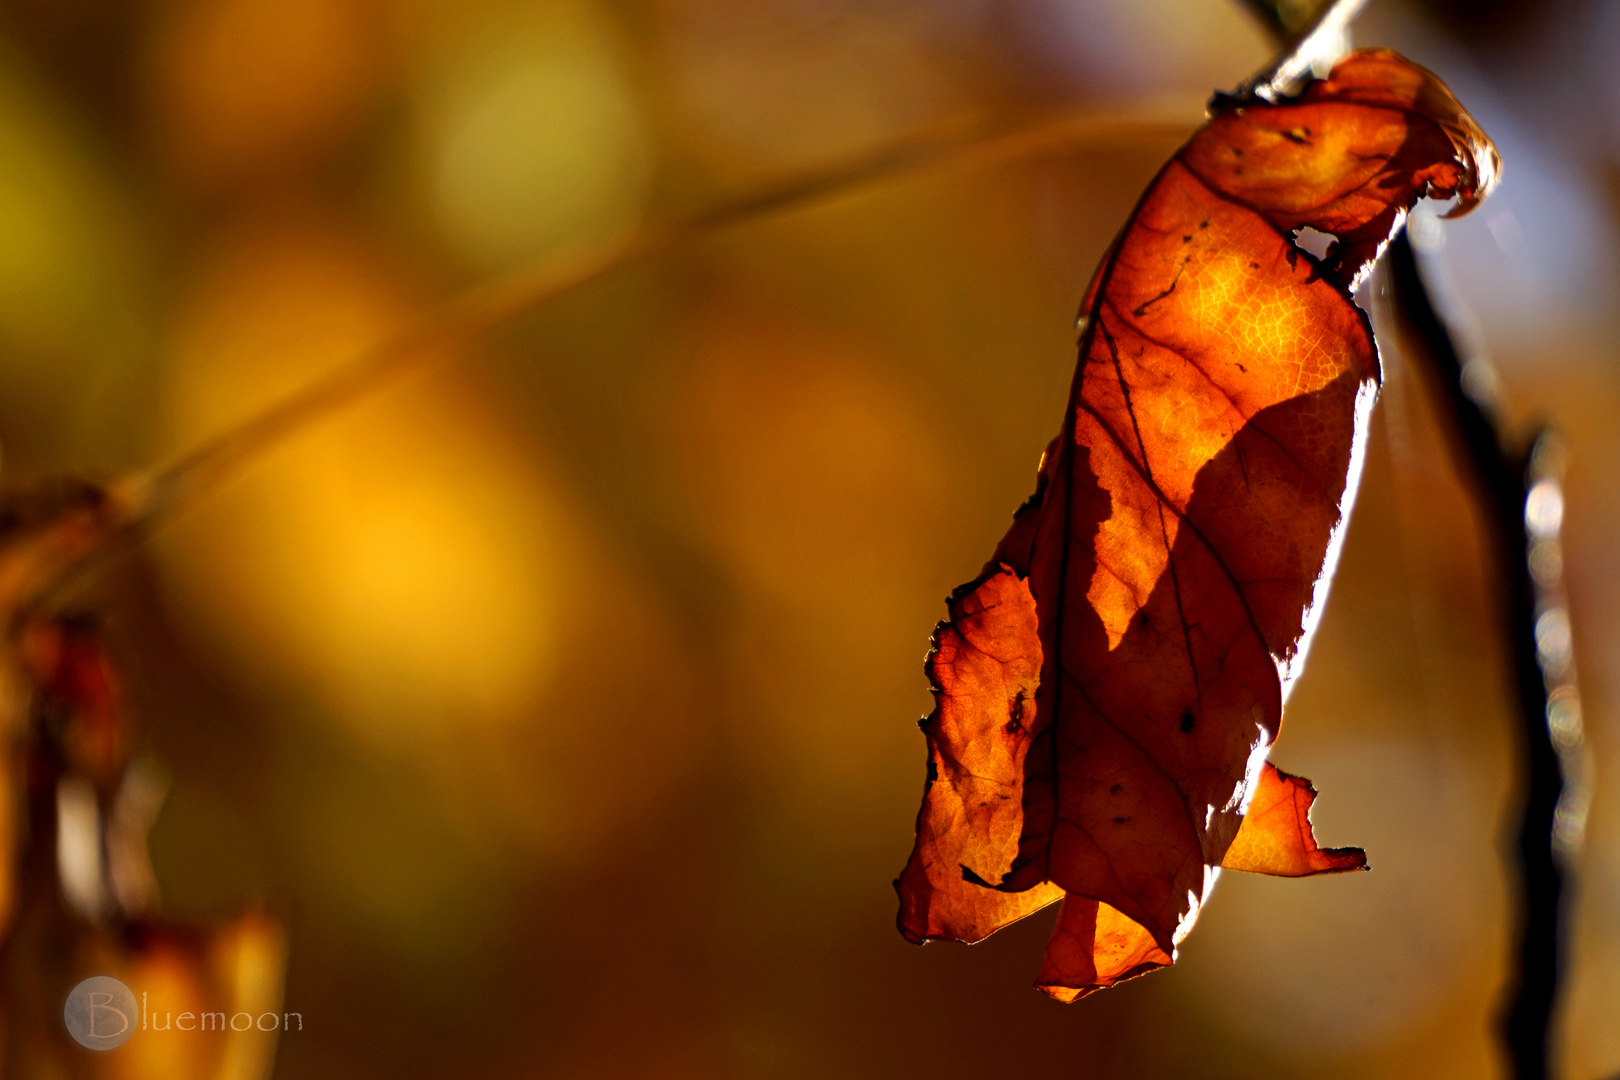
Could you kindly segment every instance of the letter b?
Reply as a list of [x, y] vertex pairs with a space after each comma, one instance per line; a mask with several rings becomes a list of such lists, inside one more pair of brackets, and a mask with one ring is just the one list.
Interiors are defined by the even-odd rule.
[[63, 1014], [68, 1033], [81, 1045], [94, 1050], [111, 1050], [123, 1044], [134, 1032], [136, 1026], [132, 1018], [138, 1014], [134, 995], [127, 986], [118, 980], [107, 976], [95, 976], [79, 982], [68, 995]]

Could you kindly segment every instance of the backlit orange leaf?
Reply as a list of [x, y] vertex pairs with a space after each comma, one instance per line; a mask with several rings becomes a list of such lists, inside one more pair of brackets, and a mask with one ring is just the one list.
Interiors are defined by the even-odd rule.
[[[1370, 324], [1349, 293], [1420, 197], [1458, 198], [1456, 213], [1470, 209], [1493, 185], [1499, 164], [1489, 141], [1434, 75], [1385, 50], [1355, 52], [1296, 97], [1273, 104], [1218, 96], [1210, 119], [1157, 175], [1099, 270], [1084, 302], [1080, 361], [1063, 427], [1042, 459], [1036, 488], [981, 576], [955, 592], [927, 663], [938, 706], [925, 722], [930, 776], [912, 856], [898, 881], [901, 932], [915, 943], [941, 937], [973, 942], [1062, 897], [1038, 986], [1063, 1001], [1172, 963], [1221, 867], [1290, 877], [1365, 868], [1360, 849], [1319, 849], [1307, 818], [1315, 790], [1266, 761], [1326, 592], [1355, 485], [1380, 370]], [[1301, 227], [1337, 238], [1320, 260], [1295, 243]]]

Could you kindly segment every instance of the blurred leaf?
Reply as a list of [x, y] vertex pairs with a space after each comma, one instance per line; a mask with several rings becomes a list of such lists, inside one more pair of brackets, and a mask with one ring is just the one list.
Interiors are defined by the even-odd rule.
[[[1356, 52], [1299, 97], [1274, 104], [1229, 97], [1156, 178], [1087, 293], [1080, 363], [1064, 428], [1043, 457], [1036, 494], [1020, 509], [982, 577], [956, 591], [927, 665], [939, 704], [926, 722], [931, 773], [912, 857], [899, 882], [901, 931], [910, 939], [979, 939], [1067, 894], [1037, 985], [1065, 1002], [1172, 962], [1222, 866], [1289, 877], [1362, 868], [1359, 849], [1318, 849], [1307, 816], [1314, 789], [1266, 762], [1328, 586], [1356, 481], [1380, 369], [1369, 323], [1349, 293], [1419, 197], [1457, 197], [1467, 210], [1489, 190], [1498, 167], [1493, 147], [1435, 76], [1388, 51]], [[1317, 258], [1306, 249], [1302, 229], [1337, 237]]]

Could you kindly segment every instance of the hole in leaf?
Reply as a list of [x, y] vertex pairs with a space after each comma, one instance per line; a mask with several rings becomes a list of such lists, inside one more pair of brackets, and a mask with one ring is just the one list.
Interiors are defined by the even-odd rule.
[[1294, 231], [1293, 238], [1296, 246], [1319, 260], [1325, 259], [1329, 250], [1338, 240], [1333, 234], [1322, 232], [1308, 226], [1302, 226]]

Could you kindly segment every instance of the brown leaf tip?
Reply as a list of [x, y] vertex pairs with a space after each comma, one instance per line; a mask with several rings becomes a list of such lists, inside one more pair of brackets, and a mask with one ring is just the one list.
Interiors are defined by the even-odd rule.
[[1403, 110], [1437, 125], [1451, 142], [1455, 152], [1454, 167], [1438, 164], [1417, 174], [1424, 181], [1419, 193], [1434, 198], [1458, 197], [1458, 203], [1447, 216], [1465, 215], [1487, 196], [1500, 179], [1502, 164], [1495, 145], [1436, 74], [1389, 49], [1374, 48], [1354, 51], [1337, 64], [1327, 79], [1307, 85], [1301, 96], [1302, 100], [1336, 100]]

